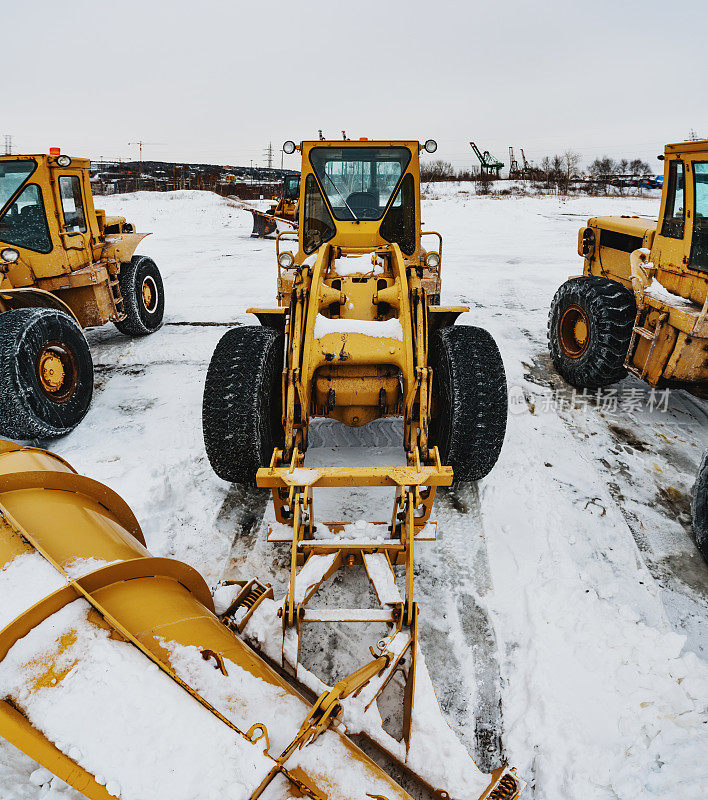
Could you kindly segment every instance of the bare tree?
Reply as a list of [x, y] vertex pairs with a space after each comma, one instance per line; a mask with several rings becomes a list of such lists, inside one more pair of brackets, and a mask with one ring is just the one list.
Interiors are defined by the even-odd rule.
[[441, 181], [454, 179], [455, 173], [453, 166], [450, 162], [442, 160], [436, 160], [427, 164], [421, 165], [421, 182]]
[[592, 186], [606, 194], [611, 180], [617, 171], [617, 163], [611, 158], [605, 155], [604, 157], [595, 159], [589, 166], [589, 174], [593, 181]]

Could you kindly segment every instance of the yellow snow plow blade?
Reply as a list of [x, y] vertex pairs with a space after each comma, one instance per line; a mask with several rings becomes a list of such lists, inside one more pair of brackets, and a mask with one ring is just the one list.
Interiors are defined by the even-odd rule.
[[[340, 702], [373, 674], [369, 666], [310, 704], [215, 615], [209, 587], [193, 568], [174, 560], [150, 556], [139, 525], [128, 506], [108, 487], [77, 474], [63, 459], [48, 452], [0, 441], [0, 735], [92, 800], [162, 796], [181, 798], [228, 796], [245, 800], [308, 797], [314, 800], [363, 800], [367, 797], [407, 800], [411, 797], [342, 733]], [[495, 772], [479, 798], [498, 800], [516, 797], [523, 784], [511, 770]], [[209, 746], [212, 738], [228, 745], [218, 769], [210, 769], [207, 756], [184, 747], [198, 745], [193, 727]], [[263, 593], [251, 586], [240, 599], [252, 608]], [[150, 776], [150, 786], [140, 784], [139, 762]], [[140, 679], [121, 682], [127, 664]]]

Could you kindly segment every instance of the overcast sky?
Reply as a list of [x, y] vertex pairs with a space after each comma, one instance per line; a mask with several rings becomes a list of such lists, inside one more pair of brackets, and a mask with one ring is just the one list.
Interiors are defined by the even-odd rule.
[[[475, 164], [470, 139], [508, 164], [508, 146], [523, 147], [530, 160], [571, 148], [581, 154], [585, 163], [600, 155], [643, 157], [658, 172], [656, 157], [666, 142], [686, 139], [692, 129], [707, 138], [708, 4], [705, 0], [617, 0], [525, 2], [403, 1], [237, 0], [221, 3], [211, 0], [52, 2], [48, 0], [0, 0], [4, 77], [0, 94], [0, 134], [12, 134], [15, 152], [45, 152], [54, 145], [75, 156], [137, 158], [136, 141], [143, 139], [145, 159], [227, 164], [265, 164], [264, 150], [272, 141], [279, 166], [282, 141], [316, 138], [320, 127], [329, 138], [349, 137], [437, 139], [439, 156], [463, 167]], [[297, 167], [297, 156], [285, 157], [285, 166]]]

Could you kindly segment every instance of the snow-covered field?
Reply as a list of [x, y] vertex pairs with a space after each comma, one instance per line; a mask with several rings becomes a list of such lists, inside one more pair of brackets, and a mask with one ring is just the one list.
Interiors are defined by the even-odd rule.
[[[708, 445], [708, 404], [679, 391], [664, 395], [631, 378], [599, 397], [575, 397], [552, 371], [546, 348], [546, 318], [551, 299], [560, 282], [583, 269], [576, 252], [577, 230], [587, 217], [602, 214], [657, 215], [656, 198], [480, 198], [453, 184], [427, 187], [423, 207], [427, 229], [443, 233], [443, 303], [470, 305], [460, 322], [487, 327], [498, 341], [506, 365], [511, 401], [509, 427], [501, 459], [491, 475], [477, 486], [441, 492], [437, 503], [438, 541], [417, 547], [416, 593], [421, 609], [421, 642], [442, 705], [452, 725], [485, 769], [509, 761], [529, 783], [528, 800], [705, 799], [708, 793], [708, 569], [695, 548], [690, 529], [689, 494], [702, 452]], [[251, 216], [209, 192], [119, 195], [96, 201], [110, 213], [120, 213], [153, 233], [139, 251], [154, 257], [166, 278], [166, 326], [153, 337], [129, 341], [111, 326], [87, 332], [96, 365], [96, 389], [90, 414], [71, 436], [47, 444], [83, 473], [108, 484], [126, 499], [141, 522], [152, 553], [190, 562], [214, 587], [221, 577], [257, 576], [283, 588], [287, 554], [266, 543], [262, 523], [271, 513], [263, 492], [232, 488], [215, 477], [206, 461], [201, 432], [201, 394], [208, 361], [219, 337], [234, 323], [249, 324], [246, 307], [275, 302], [274, 242], [250, 238]], [[364, 460], [386, 463], [395, 457], [396, 424], [384, 423], [351, 435], [328, 422], [314, 433], [308, 464]], [[34, 772], [36, 765], [8, 745], [0, 742], [0, 799], [11, 800], [77, 796]], [[319, 502], [322, 519], [337, 505], [336, 518], [372, 519], [372, 495], [356, 491]], [[335, 663], [357, 644], [328, 637], [329, 661]]]

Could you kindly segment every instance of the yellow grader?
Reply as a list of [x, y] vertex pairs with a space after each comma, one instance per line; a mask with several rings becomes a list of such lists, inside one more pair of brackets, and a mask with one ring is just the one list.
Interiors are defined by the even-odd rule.
[[[659, 221], [636, 217], [594, 217], [578, 233], [578, 253], [584, 260], [583, 275], [569, 279], [556, 293], [551, 306], [548, 324], [549, 348], [554, 365], [565, 381], [580, 389], [595, 389], [608, 386], [631, 374], [655, 387], [683, 389], [699, 397], [708, 398], [708, 140], [666, 144], [664, 156], [665, 171]], [[708, 561], [708, 469], [705, 458], [694, 488], [693, 512], [694, 528], [699, 548]]]
[[162, 326], [164, 307], [163, 283], [153, 260], [133, 253], [146, 234], [137, 233], [123, 217], [107, 217], [104, 211], [95, 210], [89, 177], [89, 160], [66, 157], [54, 148], [49, 155], [0, 156], [0, 410], [0, 433], [18, 439], [56, 437], [70, 432], [87, 413], [93, 390], [93, 366], [90, 351], [81, 329], [113, 322], [127, 336], [144, 336]]
[[284, 178], [282, 192], [276, 204], [272, 206], [265, 212], [254, 208], [248, 207], [253, 216], [253, 228], [251, 236], [255, 238], [264, 238], [277, 231], [277, 221], [293, 228], [296, 227], [298, 215], [298, 205], [300, 190], [300, 175], [289, 175]]
[[[280, 249], [289, 232], [277, 235], [278, 307], [250, 309], [261, 325], [236, 327], [225, 334], [212, 356], [204, 391], [203, 425], [206, 450], [214, 471], [226, 481], [268, 488], [272, 493], [275, 519], [268, 531], [268, 541], [288, 544], [291, 553], [289, 582], [285, 597], [276, 602], [272, 588], [256, 580], [232, 581], [222, 620], [316, 699], [312, 714], [320, 731], [339, 720], [349, 732], [362, 734], [442, 798], [516, 798], [524, 785], [513, 770], [504, 768], [491, 775], [482, 773], [443, 718], [418, 640], [418, 611], [413, 592], [414, 550], [420, 543], [436, 539], [436, 523], [430, 519], [437, 487], [483, 478], [497, 462], [505, 433], [507, 409], [506, 381], [502, 360], [493, 338], [484, 329], [453, 324], [466, 307], [439, 306], [442, 238], [438, 232], [421, 230], [419, 153], [435, 151], [434, 141], [304, 141], [299, 147], [302, 159], [297, 252]], [[310, 419], [319, 416], [356, 428], [386, 416], [403, 418], [403, 465], [312, 467], [305, 462]], [[370, 647], [370, 658], [332, 686], [300, 661], [303, 628], [310, 623], [379, 624], [386, 632]], [[317, 489], [388, 486], [396, 490], [389, 522], [341, 521], [315, 524], [314, 497]], [[311, 607], [338, 570], [364, 568], [378, 605], [362, 608]], [[390, 684], [400, 687], [403, 698], [400, 730], [384, 729], [379, 701]], [[438, 247], [422, 247], [427, 234]], [[293, 142], [285, 142], [285, 153], [298, 149]]]

